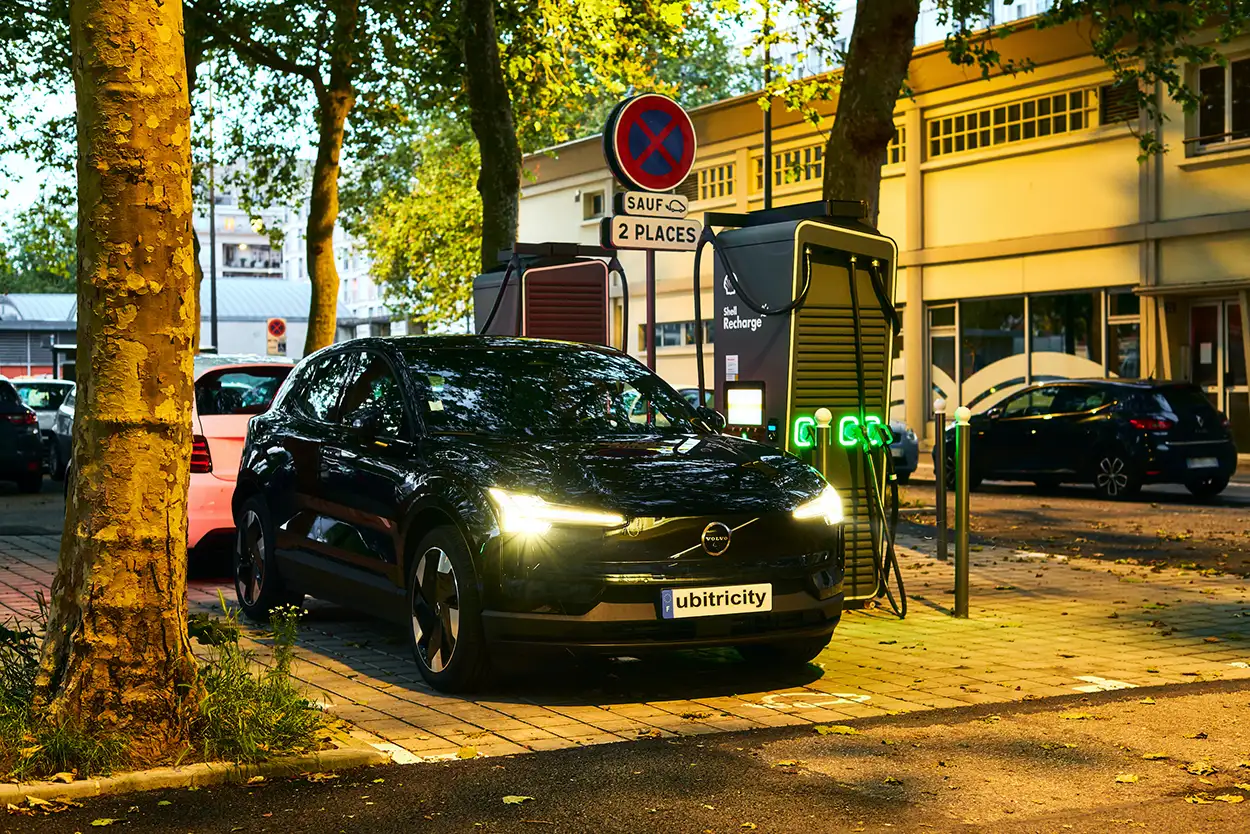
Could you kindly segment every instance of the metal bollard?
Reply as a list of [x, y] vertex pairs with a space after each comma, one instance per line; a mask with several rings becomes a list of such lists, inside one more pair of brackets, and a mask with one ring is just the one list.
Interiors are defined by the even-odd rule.
[[955, 616], [965, 618], [969, 617], [969, 491], [970, 440], [971, 436], [969, 421], [971, 412], [969, 408], [962, 406], [955, 411], [956, 458], [955, 533]]
[[831, 410], [823, 407], [816, 410], [814, 418], [816, 422], [815, 435], [815, 440], [817, 447], [817, 454], [816, 459], [818, 468], [822, 476], [828, 480], [829, 474], [829, 457], [831, 445], [830, 433], [833, 416]]
[[933, 404], [935, 416], [935, 459], [937, 538], [937, 557], [942, 560], [949, 560], [947, 495], [946, 480], [946, 404], [944, 399], [938, 397]]

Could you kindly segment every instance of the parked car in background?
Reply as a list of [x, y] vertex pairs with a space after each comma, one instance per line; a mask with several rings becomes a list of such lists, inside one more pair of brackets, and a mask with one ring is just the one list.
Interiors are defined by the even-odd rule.
[[76, 395], [76, 386], [72, 386], [59, 406], [53, 420], [53, 440], [56, 450], [55, 467], [50, 466], [50, 474], [53, 479], [59, 480], [63, 479], [71, 459], [72, 443], [72, 433]]
[[67, 396], [75, 387], [73, 382], [59, 379], [20, 377], [12, 380], [13, 385], [24, 404], [36, 413], [39, 429], [44, 446], [44, 452], [47, 471], [54, 474], [63, 471], [63, 464], [55, 432], [55, 425], [60, 407]]
[[0, 376], [0, 480], [16, 481], [20, 491], [30, 493], [39, 492], [42, 487], [44, 458], [43, 443], [36, 412], [24, 404], [13, 384]]
[[[1237, 452], [1226, 417], [1212, 406], [1204, 391], [1195, 385], [1150, 380], [1092, 379], [1038, 384], [1027, 387], [971, 419], [972, 430], [970, 483], [975, 486], [984, 479], [1029, 480], [1044, 487], [1070, 482], [1091, 483], [1104, 498], [1126, 498], [1136, 494], [1145, 483], [1181, 483], [1198, 497], [1211, 497], [1223, 491], [1237, 467]], [[955, 446], [952, 427], [947, 434], [947, 481], [953, 487]]]
[[192, 419], [193, 435], [188, 502], [188, 547], [194, 547], [215, 537], [227, 543], [234, 536], [234, 516], [231, 503], [249, 420], [268, 409], [281, 385], [293, 368], [292, 363], [254, 362], [233, 364], [202, 362], [196, 370]]
[[[678, 391], [690, 404], [693, 409], [699, 407], [699, 391], [697, 386], [677, 386]], [[703, 405], [709, 408], [713, 408], [714, 396], [713, 392], [710, 388], [704, 390]]]
[[901, 421], [890, 421], [890, 429], [894, 439], [890, 449], [893, 470], [899, 484], [907, 484], [918, 465], [919, 447], [917, 435]]
[[483, 679], [492, 650], [511, 652], [521, 644], [614, 654], [661, 649], [730, 645], [754, 662], [802, 666], [824, 649], [841, 614], [844, 568], [841, 498], [812, 467], [767, 445], [720, 434], [723, 424], [710, 409], [697, 409], [646, 367], [618, 351], [593, 345], [500, 337], [428, 336], [355, 340], [321, 350], [303, 361], [268, 412], [250, 424], [234, 499], [239, 529], [234, 563], [237, 598], [247, 616], [265, 621], [274, 605], [298, 602], [306, 592], [403, 622], [421, 675], [436, 689], [466, 689]]

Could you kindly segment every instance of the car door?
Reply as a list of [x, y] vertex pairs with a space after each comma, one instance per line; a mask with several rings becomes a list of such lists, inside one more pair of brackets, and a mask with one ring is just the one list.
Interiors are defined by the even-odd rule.
[[[315, 359], [296, 382], [296, 387], [283, 402], [290, 416], [277, 438], [286, 457], [288, 472], [273, 485], [278, 494], [271, 496], [278, 547], [287, 552], [293, 562], [292, 571], [300, 574], [327, 569], [324, 561], [330, 557], [325, 532], [333, 526], [322, 477], [324, 444], [335, 439], [337, 431], [338, 403], [354, 354], [340, 351]], [[301, 579], [302, 587], [312, 584]]]
[[367, 349], [356, 354], [345, 383], [338, 416], [339, 432], [324, 446], [322, 476], [324, 493], [338, 524], [327, 536], [335, 558], [352, 569], [365, 573], [357, 579], [382, 591], [402, 588], [399, 527], [401, 507], [415, 459], [413, 420], [395, 369], [383, 354]]
[[1040, 451], [1036, 471], [1059, 475], [1067, 475], [1080, 471], [1088, 458], [1091, 433], [1095, 428], [1092, 424], [1106, 419], [1109, 395], [1105, 387], [1088, 384], [1066, 384], [1057, 386], [1057, 392], [1046, 413], [1038, 415], [1040, 419], [1034, 427], [1034, 441]]
[[1000, 404], [989, 410], [973, 444], [973, 454], [985, 475], [1009, 475], [1028, 471], [1031, 461], [1028, 416], [1035, 389], [1026, 389], [1006, 399]]

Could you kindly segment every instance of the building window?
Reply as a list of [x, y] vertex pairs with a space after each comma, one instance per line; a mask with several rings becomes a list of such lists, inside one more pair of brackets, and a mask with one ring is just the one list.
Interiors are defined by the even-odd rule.
[[1202, 150], [1250, 138], [1250, 59], [1227, 62], [1226, 66], [1216, 66], [1204, 67], [1198, 71], [1198, 92], [1200, 100], [1197, 115], [1197, 135], [1191, 139]]
[[894, 135], [887, 148], [887, 164], [898, 164], [906, 161], [906, 128], [898, 125], [895, 129]]
[[[823, 157], [824, 145], [821, 143], [802, 148], [774, 153], [773, 158], [772, 178], [774, 187], [821, 180], [823, 176]], [[763, 156], [755, 157], [755, 187], [757, 192], [762, 191], [764, 183]]]
[[1110, 376], [1125, 378], [1136, 378], [1140, 376], [1140, 298], [1131, 291], [1112, 291], [1108, 293], [1107, 340], [1107, 371]]
[[710, 200], [734, 195], [734, 163], [721, 164], [698, 170], [698, 200]]
[[235, 231], [236, 225], [236, 219], [233, 217], [225, 217], [222, 222], [223, 230], [227, 232], [231, 232]]
[[[961, 340], [960, 382], [965, 382], [997, 361], [1025, 353], [1023, 297], [1017, 296], [961, 302], [959, 312]], [[1006, 381], [994, 380], [990, 393]]]
[[[695, 324], [693, 320], [678, 322], [658, 322], [655, 327], [655, 347], [672, 347], [695, 344]], [[703, 341], [705, 345], [713, 343], [714, 338], [714, 329], [712, 320], [704, 320], [703, 325]], [[646, 350], [646, 334], [647, 326], [643, 324], [638, 324], [637, 350], [641, 352]]]
[[[1070, 378], [1099, 373], [1102, 362], [1102, 334], [1100, 292], [1029, 296], [1029, 311], [1031, 334], [1031, 372], [1035, 381], [1058, 377]], [[1086, 363], [1095, 363], [1099, 368], [1082, 367]]]
[[590, 220], [604, 216], [605, 212], [605, 194], [601, 189], [600, 191], [586, 192], [582, 194], [583, 216], [583, 220]]
[[1093, 128], [1098, 108], [1098, 88], [1088, 88], [1080, 90], [1028, 99], [928, 121], [929, 154], [931, 158]]

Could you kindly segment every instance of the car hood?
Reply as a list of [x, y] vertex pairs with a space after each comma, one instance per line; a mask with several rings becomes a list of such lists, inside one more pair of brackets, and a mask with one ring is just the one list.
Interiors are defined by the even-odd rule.
[[538, 495], [551, 502], [612, 511], [628, 516], [662, 517], [787, 511], [821, 491], [823, 480], [810, 466], [771, 447], [740, 438], [691, 434], [659, 437], [564, 441], [467, 437], [436, 437], [429, 440], [429, 462], [451, 470], [481, 489], [495, 487]]

